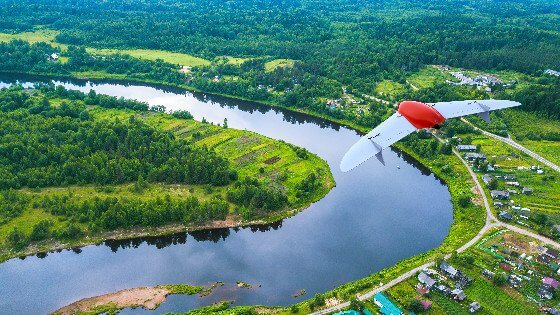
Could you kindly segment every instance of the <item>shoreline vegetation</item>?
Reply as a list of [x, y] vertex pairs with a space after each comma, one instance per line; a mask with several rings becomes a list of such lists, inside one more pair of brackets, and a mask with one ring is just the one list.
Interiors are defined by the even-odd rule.
[[[319, 296], [319, 301], [324, 297], [334, 297], [348, 299], [359, 292], [363, 292], [376, 286], [381, 282], [391, 279], [403, 271], [411, 269], [437, 257], [453, 252], [476, 234], [484, 224], [485, 215], [482, 207], [472, 203], [465, 206], [459, 205], [461, 199], [473, 197], [472, 186], [468, 173], [457, 159], [452, 156], [422, 151], [421, 146], [430, 146], [435, 139], [415, 137], [415, 139], [398, 143], [395, 147], [412, 157], [428, 168], [437, 176], [446, 183], [452, 198], [454, 220], [449, 233], [440, 246], [425, 253], [400, 261], [394, 265], [362, 279], [347, 284]], [[315, 111], [311, 109], [293, 107], [270, 101], [254, 99], [213, 91], [202, 91], [195, 87], [183, 83], [179, 84], [166, 81], [147, 78], [129, 77], [123, 74], [109, 73], [102, 71], [93, 71], [65, 74], [44, 72], [22, 71], [16, 73], [50, 77], [78, 79], [108, 80], [122, 82], [134, 82], [181, 89], [192, 92], [198, 92], [262, 104], [268, 106], [280, 108], [321, 118], [331, 122], [346, 126], [363, 133], [369, 131], [370, 127], [344, 118], [339, 118]], [[319, 308], [322, 303], [316, 303], [317, 298], [296, 304], [301, 314]], [[391, 111], [390, 104], [386, 104], [387, 112]], [[8, 74], [10, 71], [1, 71]], [[419, 145], [414, 145], [415, 140]]]
[[[123, 108], [104, 108], [97, 105], [84, 105], [83, 94], [73, 101], [91, 119], [102, 122], [114, 120], [125, 121], [133, 118], [152, 128], [172, 133], [180, 141], [184, 140], [200, 148], [209, 148], [222, 158], [226, 159], [240, 180], [224, 185], [165, 183], [149, 182], [142, 179], [132, 183], [101, 185], [73, 185], [56, 187], [26, 188], [15, 191], [33, 200], [33, 207], [28, 207], [0, 226], [0, 237], [10, 239], [15, 230], [31, 239], [31, 244], [20, 245], [16, 243], [10, 248], [0, 248], [0, 261], [49, 251], [95, 244], [108, 240], [119, 240], [149, 236], [160, 236], [182, 232], [235, 227], [242, 227], [274, 223], [293, 215], [325, 196], [336, 184], [325, 161], [303, 149], [250, 132], [227, 128], [227, 121], [221, 126], [192, 120], [182, 113], [167, 114], [157, 111], [139, 111]], [[117, 226], [104, 229], [94, 224], [82, 215], [76, 223], [80, 237], [54, 237], [53, 229], [66, 227], [66, 217], [60, 217], [55, 210], [44, 211], [50, 207], [83, 207], [80, 201], [120, 200], [125, 204], [133, 200], [150, 203], [161, 203], [161, 198], [147, 198], [152, 194], [171, 201], [185, 199], [190, 200], [194, 198], [212, 208], [219, 204], [213, 200], [226, 200], [227, 213], [204, 219], [186, 219], [185, 223], [142, 223], [124, 228]], [[65, 104], [65, 97], [51, 95], [48, 100], [56, 111]], [[37, 225], [46, 221], [47, 233], [36, 241], [32, 236]], [[53, 87], [42, 87], [53, 93], [75, 93], [64, 89], [55, 91]], [[260, 194], [259, 201], [250, 197], [251, 191]], [[283, 191], [283, 196], [275, 195], [274, 191]], [[272, 180], [268, 180], [269, 174], [276, 174]], [[259, 150], [260, 154], [256, 157], [253, 150]], [[44, 219], [32, 226], [40, 217]], [[38, 94], [37, 89], [29, 94]], [[264, 183], [272, 188], [263, 188]], [[91, 222], [87, 226], [80, 222]]]
[[115, 314], [126, 308], [134, 308], [141, 307], [147, 310], [156, 310], [161, 304], [165, 302], [168, 296], [173, 294], [206, 296], [212, 292], [214, 288], [224, 284], [219, 282], [206, 287], [183, 284], [169, 284], [150, 287], [142, 287], [122, 290], [97, 296], [82, 299], [61, 308], [51, 313], [55, 315], [78, 314]]
[[[485, 213], [483, 208], [474, 204], [464, 207], [459, 206], [459, 199], [463, 196], [474, 196], [472, 189], [473, 185], [467, 171], [462, 165], [460, 161], [453, 156], [439, 155], [434, 161], [421, 156], [410, 147], [402, 143], [397, 143], [395, 147], [412, 157], [426, 167], [438, 177], [445, 182], [451, 194], [453, 206], [453, 212], [454, 219], [449, 232], [441, 245], [427, 252], [400, 261], [391, 266], [364, 278], [345, 284], [333, 290], [318, 295], [320, 299], [332, 297], [344, 299], [349, 299], [357, 293], [364, 292], [408, 270], [421, 265], [426, 262], [453, 252], [478, 233], [484, 224]], [[348, 121], [335, 118], [305, 110], [292, 108], [278, 104], [270, 104], [266, 102], [251, 100], [229, 95], [202, 92], [202, 93], [253, 102], [268, 106], [276, 107], [317, 117], [346, 126], [362, 133], [367, 132], [370, 128]], [[321, 305], [314, 306], [317, 297], [295, 304], [296, 314], [305, 314], [316, 309]], [[134, 82], [159, 85], [193, 91], [183, 86], [166, 83], [137, 80], [123, 80], [127, 82]], [[154, 231], [149, 231], [144, 233], [132, 234], [136, 237], [170, 234], [165, 231], [158, 233]], [[25, 75], [33, 75], [53, 77], [47, 74], [27, 73], [18, 73]], [[441, 171], [445, 165], [451, 165], [451, 171]], [[110, 77], [91, 78], [99, 80], [106, 79], [120, 81]], [[70, 79], [86, 79], [70, 76], [66, 77]], [[128, 239], [128, 235], [114, 239]], [[290, 309], [285, 309], [286, 314], [293, 313]], [[88, 242], [88, 244], [97, 243], [102, 240], [95, 242]], [[281, 315], [284, 311], [280, 311]]]
[[[560, 146], [550, 145], [560, 139], [556, 122], [560, 117], [560, 35], [558, 31], [559, 5], [543, 1], [530, 4], [492, 0], [483, 6], [396, 0], [356, 3], [343, 1], [262, 4], [254, 1], [238, 1], [226, 6], [220, 1], [195, 2], [151, 1], [124, 5], [118, 1], [94, 2], [87, 6], [78, 6], [68, 1], [49, 3], [23, 1], [11, 3], [11, 10], [19, 14], [4, 14], [0, 29], [0, 57], [0, 71], [72, 78], [95, 79], [152, 84], [240, 99], [311, 115], [365, 132], [392, 114], [396, 100], [412, 99], [428, 103], [464, 99], [512, 99], [525, 105], [518, 111], [494, 112], [489, 131], [513, 137], [558, 162]], [[453, 222], [442, 244], [429, 251], [398, 262], [380, 271], [286, 308], [274, 309], [278, 314], [306, 314], [356, 297], [356, 293], [375, 288], [428, 261], [437, 261], [470, 240], [484, 224], [486, 214], [474, 192], [468, 171], [452, 153], [453, 146], [459, 143], [480, 145], [490, 155], [501, 146], [476, 137], [459, 120], [448, 120], [436, 134], [445, 135], [446, 143], [440, 143], [426, 132], [414, 133], [395, 145], [398, 150], [413, 157], [448, 185], [453, 206]], [[92, 193], [112, 197], [121, 193], [130, 196], [135, 187], [145, 187], [144, 179], [113, 186], [109, 192], [92, 185], [75, 188], [73, 197]], [[259, 306], [231, 309], [228, 302], [184, 313], [189, 314], [255, 314], [265, 309]], [[560, 222], [560, 215], [550, 221], [544, 213], [553, 212], [549, 205], [536, 218], [539, 222], [536, 226], [548, 229]], [[202, 195], [207, 185], [181, 191], [207, 204]], [[23, 192], [35, 198], [58, 193], [43, 187]], [[547, 181], [525, 177], [538, 196]], [[96, 228], [102, 222], [84, 214], [81, 225]], [[50, 226], [38, 224], [38, 234], [28, 230], [24, 234], [38, 238]], [[156, 192], [170, 188], [150, 180], [149, 191]], [[225, 187], [210, 187], [214, 194], [227, 195]], [[232, 211], [238, 215], [245, 213], [244, 222], [250, 221], [246, 211]], [[18, 200], [17, 196], [6, 194], [0, 198]], [[67, 222], [54, 222], [56, 228], [65, 227]], [[21, 233], [14, 233], [12, 241], [21, 240]], [[477, 87], [464, 78], [484, 83]], [[5, 177], [0, 162], [0, 184]], [[160, 127], [158, 117], [150, 122]], [[0, 239], [5, 233], [0, 226]]]

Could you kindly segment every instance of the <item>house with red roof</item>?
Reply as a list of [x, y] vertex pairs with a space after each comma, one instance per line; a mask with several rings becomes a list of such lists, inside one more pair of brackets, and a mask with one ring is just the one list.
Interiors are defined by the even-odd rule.
[[560, 282], [552, 278], [548, 277], [544, 277], [542, 281], [544, 283], [542, 284], [548, 285], [555, 289], [557, 289], [560, 284]]

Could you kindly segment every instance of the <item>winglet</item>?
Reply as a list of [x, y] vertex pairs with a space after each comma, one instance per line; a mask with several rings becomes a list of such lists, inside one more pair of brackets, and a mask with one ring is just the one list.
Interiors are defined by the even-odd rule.
[[382, 152], [382, 148], [378, 143], [373, 140], [373, 137], [368, 139], [374, 144], [375, 148], [379, 150], [379, 152], [375, 154], [375, 157], [385, 166], [384, 158], [383, 157]]
[[490, 123], [491, 122], [490, 118], [490, 114], [489, 111], [485, 111], [485, 112], [478, 113], [478, 116], [483, 119], [486, 123]]
[[486, 123], [490, 123], [490, 117], [489, 112], [491, 108], [488, 106], [484, 104], [478, 102], [474, 102], [478, 105], [483, 109], [483, 112], [478, 113], [479, 117], [483, 119]]
[[375, 155], [375, 156], [379, 161], [380, 162], [385, 166], [384, 157], [383, 159], [382, 151], [380, 151], [376, 154]]

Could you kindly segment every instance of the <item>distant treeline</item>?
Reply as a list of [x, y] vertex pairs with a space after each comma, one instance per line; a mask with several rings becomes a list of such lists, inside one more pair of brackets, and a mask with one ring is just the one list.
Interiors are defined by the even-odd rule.
[[560, 68], [560, 38], [556, 16], [560, 13], [560, 6], [557, 0], [552, 1], [538, 0], [486, 1], [482, 7], [477, 0], [448, 0], [433, 2], [420, 0], [356, 1], [315, 0], [289, 1], [236, 0], [225, 3], [219, 0], [199, 1], [158, 0], [141, 2], [105, 1], [70, 1], [29, 0], [17, 1], [4, 0], [0, 17], [0, 30], [6, 32], [32, 31], [36, 25], [45, 25], [61, 31], [56, 40], [66, 44], [113, 48], [149, 48], [190, 53], [211, 59], [221, 55], [244, 56], [267, 56], [303, 60], [309, 73], [325, 76], [361, 89], [380, 79], [398, 79], [406, 71], [417, 68], [422, 64], [445, 63], [460, 67], [507, 69], [528, 72], [550, 67]]
[[[380, 80], [391, 80], [404, 84], [409, 74], [428, 64], [447, 64], [464, 68], [510, 70], [532, 74], [541, 73], [545, 68], [560, 69], [560, 33], [556, 17], [560, 12], [559, 1], [530, 0], [486, 1], [482, 7], [477, 0], [449, 0], [434, 2], [419, 0], [365, 1], [335, 0], [272, 1], [236, 0], [225, 3], [219, 0], [199, 1], [160, 0], [144, 2], [123, 2], [118, 0], [78, 2], [72, 1], [25, 0], [21, 1], [4, 1], [7, 9], [0, 12], [0, 31], [9, 32], [35, 31], [37, 24], [60, 31], [55, 41], [71, 45], [66, 55], [70, 58], [67, 64], [47, 62], [45, 56], [53, 50], [44, 44], [31, 51], [21, 42], [14, 48], [0, 47], [0, 70], [61, 74], [78, 71], [101, 70], [114, 74], [124, 74], [128, 77], [182, 85], [186, 78], [177, 71], [178, 66], [159, 61], [139, 60], [124, 56], [94, 56], [72, 46], [107, 48], [146, 48], [188, 53], [214, 61], [212, 65], [193, 69], [194, 78], [189, 84], [204, 91], [237, 96], [249, 99], [276, 102], [284, 105], [305, 108], [337, 118], [346, 118], [364, 125], [376, 125], [387, 115], [375, 105], [377, 112], [358, 115], [325, 107], [325, 98], [340, 98], [343, 85], [357, 94], [372, 94]], [[526, 101], [528, 108], [557, 114], [556, 105], [549, 95]], [[293, 66], [264, 72], [264, 63], [275, 58], [288, 58], [296, 61]], [[238, 65], [225, 62], [214, 62], [225, 56], [248, 57], [248, 61]], [[235, 76], [236, 80], [211, 80], [216, 76]], [[281, 96], [266, 89], [270, 84], [276, 93], [289, 91]]]
[[149, 80], [168, 83], [179, 84], [184, 83], [184, 76], [178, 72], [178, 66], [160, 61], [143, 60], [126, 55], [117, 54], [104, 56], [97, 56], [87, 53], [84, 48], [70, 47], [63, 53], [68, 58], [68, 62], [54, 62], [48, 58], [54, 51], [53, 47], [43, 42], [31, 44], [25, 41], [15, 40], [7, 43], [0, 43], [0, 71], [7, 71], [56, 75], [68, 75], [72, 72], [97, 71], [103, 71], [110, 74], [117, 74], [126, 75], [128, 79]]

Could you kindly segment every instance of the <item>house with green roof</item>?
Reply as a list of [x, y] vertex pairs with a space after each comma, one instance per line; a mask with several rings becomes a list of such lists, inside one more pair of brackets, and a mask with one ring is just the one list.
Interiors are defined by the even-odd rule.
[[380, 307], [380, 312], [385, 315], [401, 315], [403, 314], [402, 310], [398, 307], [392, 302], [389, 299], [384, 293], [380, 292], [380, 293], [375, 294], [373, 298], [374, 303], [379, 307]]

